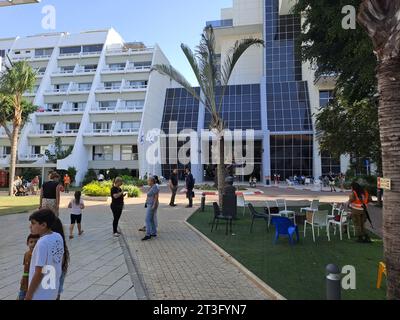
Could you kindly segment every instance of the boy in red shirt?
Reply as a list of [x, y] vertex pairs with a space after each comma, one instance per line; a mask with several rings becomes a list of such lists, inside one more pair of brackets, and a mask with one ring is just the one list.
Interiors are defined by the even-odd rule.
[[30, 261], [31, 263], [32, 253], [34, 248], [37, 242], [40, 237], [41, 236], [37, 235], [30, 234], [27, 239], [27, 245], [29, 249], [24, 255], [23, 263], [24, 267], [23, 275], [20, 284], [20, 291], [18, 296], [18, 300], [24, 300], [28, 289], [29, 275]]

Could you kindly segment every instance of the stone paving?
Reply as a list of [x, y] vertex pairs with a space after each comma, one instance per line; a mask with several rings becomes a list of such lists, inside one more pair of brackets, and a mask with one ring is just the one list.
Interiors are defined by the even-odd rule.
[[[87, 208], [84, 213], [82, 224], [85, 233], [80, 237], [76, 236], [77, 232], [75, 228], [75, 239], [67, 240], [71, 258], [70, 267], [65, 281], [64, 290], [61, 299], [66, 300], [98, 300], [102, 299], [111, 300], [129, 300], [138, 299], [132, 282], [131, 277], [119, 239], [112, 236], [111, 222], [112, 217], [108, 207], [104, 204], [86, 202]], [[22, 260], [26, 247], [25, 243], [29, 230], [28, 214], [0, 216], [0, 299], [15, 300], [19, 289], [19, 283], [22, 272]], [[64, 228], [68, 231], [69, 215], [68, 209], [61, 209], [60, 217], [64, 224]], [[68, 199], [63, 197], [62, 207], [66, 207]]]
[[[143, 226], [145, 216], [144, 197], [128, 200], [120, 224], [124, 237], [114, 238], [111, 231], [112, 214], [107, 203], [86, 201], [87, 208], [84, 213], [83, 221], [84, 235], [68, 241], [71, 257], [70, 269], [65, 282], [65, 289], [62, 299], [90, 300], [145, 299], [170, 299], [174, 300], [193, 299], [207, 300], [212, 299], [271, 299], [271, 297], [249, 280], [241, 270], [228, 261], [209, 244], [185, 224], [185, 220], [198, 208], [200, 197], [195, 197], [195, 209], [185, 209], [186, 201], [184, 195], [178, 194], [177, 198], [178, 208], [168, 207], [169, 195], [167, 188], [163, 187], [160, 197], [161, 202], [158, 214], [159, 226], [159, 237], [146, 242], [140, 240], [145, 234], [137, 230]], [[26, 249], [25, 240], [29, 230], [28, 214], [0, 216], [0, 300], [5, 299], [14, 300], [18, 292], [22, 268], [22, 258]], [[261, 206], [266, 199], [281, 198], [298, 203], [318, 198], [322, 202], [343, 202], [348, 200], [348, 193], [309, 192], [302, 190], [271, 188], [261, 188], [266, 194], [246, 196], [246, 200]], [[375, 224], [380, 230], [381, 210], [372, 209], [371, 213]], [[61, 218], [67, 230], [69, 222], [69, 213], [67, 209], [61, 209]], [[63, 195], [62, 206], [64, 208], [71, 197]], [[216, 196], [207, 196], [207, 203], [217, 200]]]

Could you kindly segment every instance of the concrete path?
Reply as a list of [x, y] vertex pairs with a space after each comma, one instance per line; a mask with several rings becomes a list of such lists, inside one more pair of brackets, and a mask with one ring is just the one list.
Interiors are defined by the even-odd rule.
[[[67, 240], [71, 258], [69, 271], [65, 281], [63, 300], [86, 300], [105, 299], [110, 300], [125, 299], [130, 300], [137, 299], [136, 291], [132, 281], [136, 276], [129, 265], [131, 261], [126, 264], [126, 259], [129, 255], [124, 254], [125, 249], [121, 240], [112, 236], [112, 230], [111, 226], [112, 218], [109, 208], [105, 203], [86, 202], [87, 208], [84, 213], [83, 222], [84, 233], [81, 237], [77, 236], [71, 240]], [[19, 283], [22, 273], [22, 260], [26, 247], [25, 243], [29, 230], [28, 214], [0, 216], [0, 299], [15, 300], [19, 289]], [[61, 209], [61, 217], [66, 231], [68, 230], [69, 214], [68, 209]], [[64, 195], [62, 205], [66, 207], [68, 200]]]
[[158, 213], [159, 229], [158, 238], [143, 242], [141, 240], [145, 233], [137, 231], [144, 224], [145, 210], [142, 203], [127, 205], [123, 215], [121, 227], [137, 267], [145, 285], [149, 299], [167, 299], [171, 300], [198, 299], [206, 300], [213, 299], [241, 300], [246, 299], [272, 299], [265, 292], [260, 289], [242, 273], [239, 269], [229, 262], [183, 222], [197, 209], [185, 209], [184, 197], [178, 196], [178, 207], [172, 208], [167, 205], [169, 201], [168, 194], [160, 195], [161, 203]]

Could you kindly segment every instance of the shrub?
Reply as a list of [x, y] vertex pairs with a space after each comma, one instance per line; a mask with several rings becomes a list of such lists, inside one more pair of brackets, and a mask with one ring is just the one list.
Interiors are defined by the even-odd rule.
[[147, 185], [147, 180], [143, 179], [135, 178], [133, 178], [133, 182], [132, 184], [138, 187], [142, 187], [146, 185]]
[[111, 187], [109, 183], [93, 181], [82, 188], [82, 193], [87, 196], [100, 197], [110, 196]]
[[140, 196], [141, 195], [141, 191], [140, 190], [137, 186], [129, 185], [123, 185], [122, 188], [123, 191], [128, 193], [128, 197], [132, 198], [136, 198]]
[[75, 176], [76, 178], [77, 171], [75, 167], [68, 167], [68, 168], [67, 172], [71, 179], [71, 182], [74, 182], [75, 180]]
[[94, 181], [97, 181], [97, 175], [94, 169], [89, 169], [84, 178], [82, 184], [85, 185], [89, 184]]

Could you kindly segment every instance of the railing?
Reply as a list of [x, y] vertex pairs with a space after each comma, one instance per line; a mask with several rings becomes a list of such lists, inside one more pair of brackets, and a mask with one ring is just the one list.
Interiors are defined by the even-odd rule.
[[32, 57], [31, 56], [31, 60], [35, 60], [50, 59], [51, 57], [51, 55], [36, 55]]
[[121, 102], [120, 107], [117, 109], [121, 111], [139, 112], [143, 112], [144, 106], [144, 105], [139, 106], [139, 105], [132, 106], [128, 105], [124, 102]]
[[81, 68], [77, 68], [74, 73], [75, 74], [81, 74], [96, 73], [97, 69], [96, 68], [90, 69]]
[[39, 130], [34, 130], [30, 133], [33, 135], [38, 135], [42, 136], [53, 135], [54, 131], [54, 129], [45, 130], [37, 129]]
[[79, 57], [84, 56], [97, 56], [101, 54], [101, 51], [86, 52], [80, 51], [82, 52], [66, 53], [60, 53], [59, 58]]
[[147, 89], [148, 85], [131, 85], [127, 84], [122, 87], [122, 90], [134, 90]]
[[138, 134], [139, 130], [139, 128], [117, 128], [113, 130], [113, 133], [126, 134]]
[[218, 28], [233, 27], [233, 19], [226, 19], [224, 20], [207, 21], [206, 23], [206, 26], [212, 26], [214, 28]]
[[99, 91], [120, 91], [121, 89], [121, 85], [117, 86], [107, 86], [101, 85], [96, 89]]
[[47, 94], [66, 94], [68, 90], [68, 88], [58, 89], [53, 89], [55, 88], [47, 90], [44, 92]]
[[79, 133], [79, 129], [64, 129], [60, 130], [57, 130], [56, 135], [77, 135]]
[[126, 69], [128, 71], [147, 71], [151, 69], [151, 66], [140, 66], [128, 65]]
[[73, 85], [69, 88], [69, 92], [90, 92], [90, 88], [88, 87], [81, 87], [78, 85]]
[[117, 106], [102, 106], [98, 103], [96, 103], [96, 104], [92, 106], [91, 110], [97, 112], [115, 112], [117, 110]]
[[149, 52], [154, 50], [154, 47], [136, 48], [138, 49], [121, 47], [119, 48], [108, 48], [106, 54], [108, 55], [112, 55], [129, 54], [127, 55], [132, 54], [144, 52]]
[[85, 108], [85, 106], [73, 107], [73, 105], [68, 103], [60, 110], [64, 113], [73, 113], [77, 112], [81, 113], [84, 112]]
[[124, 67], [113, 67], [111, 68], [109, 66], [105, 67], [102, 71], [102, 72], [109, 73], [116, 72], [116, 73], [118, 72], [125, 71], [126, 68]]
[[73, 74], [74, 72], [74, 70], [63, 70], [59, 68], [52, 74], [55, 75], [59, 75], [57, 74], [62, 75]]
[[19, 156], [19, 160], [22, 161], [36, 161], [43, 158], [46, 155], [40, 154], [27, 154]]

